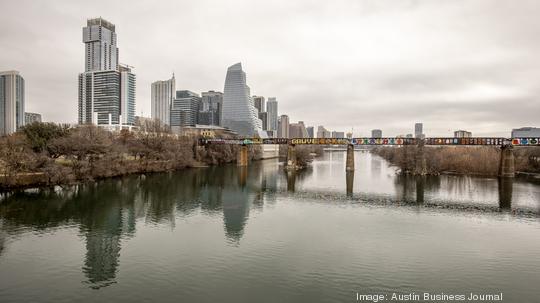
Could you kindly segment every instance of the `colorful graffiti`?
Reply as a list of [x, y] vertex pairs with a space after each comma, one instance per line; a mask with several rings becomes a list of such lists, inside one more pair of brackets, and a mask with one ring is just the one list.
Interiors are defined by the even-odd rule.
[[[287, 144], [298, 145], [346, 145], [350, 144], [363, 146], [364, 145], [391, 145], [401, 146], [404, 145], [416, 145], [422, 142], [418, 139], [412, 138], [351, 138], [353, 139], [344, 138], [263, 138], [221, 139], [217, 138], [201, 138], [198, 143], [202, 145], [211, 144], [223, 144], [246, 145], [269, 144], [276, 144], [283, 145]], [[433, 146], [447, 146], [470, 145], [477, 145], [500, 146], [504, 145], [525, 146], [540, 146], [540, 138], [512, 138], [512, 139], [493, 137], [454, 138], [428, 138], [424, 139], [424, 145]]]

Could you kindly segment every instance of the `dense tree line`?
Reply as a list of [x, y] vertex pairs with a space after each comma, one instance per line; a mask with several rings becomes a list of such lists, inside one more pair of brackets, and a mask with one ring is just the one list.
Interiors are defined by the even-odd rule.
[[[197, 147], [197, 138], [173, 135], [169, 130], [158, 123], [150, 121], [135, 131], [123, 130], [119, 132], [111, 132], [99, 127], [88, 125], [71, 128], [66, 125], [50, 123], [35, 123], [27, 125], [20, 131], [12, 135], [0, 138], [0, 188], [8, 188], [32, 185], [55, 185], [135, 173], [157, 172], [175, 170], [197, 165], [226, 163], [235, 161], [238, 146], [210, 146], [206, 148]], [[255, 148], [251, 148], [251, 158], [257, 158], [261, 153]]]
[[[478, 146], [474, 147], [424, 147], [424, 153], [426, 161], [427, 170], [429, 174], [437, 174], [448, 172], [463, 174], [494, 176], [498, 174], [500, 159], [500, 148], [488, 146]], [[398, 167], [404, 172], [413, 172], [415, 167], [417, 148], [416, 146], [404, 146], [400, 147], [377, 147], [371, 151], [381, 156], [392, 164]], [[540, 156], [540, 148], [536, 147], [516, 147], [514, 150], [516, 171], [540, 173], [540, 163], [534, 160], [533, 156]]]

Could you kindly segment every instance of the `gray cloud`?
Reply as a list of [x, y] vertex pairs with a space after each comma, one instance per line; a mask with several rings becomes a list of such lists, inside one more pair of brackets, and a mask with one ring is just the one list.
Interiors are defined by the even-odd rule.
[[346, 130], [353, 128], [358, 135], [368, 135], [371, 128], [380, 128], [388, 135], [411, 133], [414, 122], [423, 121], [428, 135], [449, 135], [452, 130], [463, 128], [479, 135], [508, 135], [511, 128], [539, 124], [540, 65], [537, 55], [540, 50], [540, 20], [540, 5], [535, 1], [504, 2], [496, 1], [359, 1], [355, 0], [323, 1], [252, 1], [246, 0], [214, 1], [94, 1], [90, 2], [6, 0], [0, 2], [0, 70], [15, 69], [20, 70], [27, 82], [27, 110], [43, 113], [45, 120], [71, 123], [76, 120], [77, 74], [83, 70], [83, 48], [81, 32], [87, 18], [101, 16], [116, 24], [121, 62], [135, 66], [137, 77], [137, 113], [150, 114], [150, 82], [176, 75], [178, 88], [200, 92], [209, 89], [222, 90], [227, 67], [239, 61], [243, 62], [253, 94], [278, 97], [281, 113], [289, 114], [292, 121], [303, 120], [309, 125], [324, 125], [331, 129]]

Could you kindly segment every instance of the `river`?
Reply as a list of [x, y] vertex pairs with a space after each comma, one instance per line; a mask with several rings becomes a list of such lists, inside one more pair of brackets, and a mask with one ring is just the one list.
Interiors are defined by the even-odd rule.
[[357, 150], [354, 174], [345, 174], [345, 152], [328, 152], [312, 163], [311, 168], [288, 177], [277, 160], [254, 161], [247, 169], [231, 165], [111, 179], [67, 188], [31, 190], [0, 195], [0, 302], [269, 302], [357, 302], [357, 295], [383, 294], [389, 302], [392, 293], [403, 294], [428, 292], [432, 294], [503, 294], [505, 302], [537, 302], [540, 274], [540, 185], [520, 180], [502, 182], [495, 179], [458, 176], [419, 177], [401, 176], [383, 158]]

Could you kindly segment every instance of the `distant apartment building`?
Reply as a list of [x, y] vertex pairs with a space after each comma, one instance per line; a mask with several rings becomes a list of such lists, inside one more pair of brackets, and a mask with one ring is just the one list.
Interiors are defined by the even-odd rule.
[[115, 25], [101, 18], [87, 20], [87, 26], [83, 28], [83, 41], [85, 45], [85, 72], [79, 74], [78, 124], [117, 125], [122, 124], [133, 125], [135, 117], [135, 100], [136, 78], [132, 72], [130, 66], [118, 64], [119, 53], [116, 43]]
[[331, 136], [331, 132], [327, 130], [327, 129], [322, 126], [318, 126], [317, 133], [317, 138], [330, 138]]
[[[406, 138], [414, 138], [414, 135], [409, 133], [410, 134], [406, 134], [405, 137]], [[401, 137], [403, 137], [402, 134]]]
[[308, 136], [307, 130], [303, 121], [299, 121], [298, 123], [291, 123], [289, 126], [289, 137], [292, 138], [307, 138]]
[[160, 121], [165, 124], [170, 125], [170, 110], [172, 105], [172, 101], [174, 100], [176, 91], [176, 87], [174, 73], [172, 78], [168, 80], [158, 81], [151, 83], [151, 118], [156, 119]]
[[253, 96], [252, 99], [253, 99], [253, 103], [259, 114], [260, 113], [265, 112], [265, 98], [262, 96]]
[[18, 71], [6, 71], [4, 72], [0, 72], [0, 135], [8, 135], [14, 133], [21, 127], [25, 125], [25, 81]]
[[309, 126], [305, 129], [307, 129], [308, 137], [309, 138], [313, 138], [315, 137], [314, 128], [313, 126]]
[[171, 108], [170, 115], [170, 125], [174, 133], [175, 132], [179, 131], [179, 128], [187, 126], [195, 126], [198, 122], [198, 113], [200, 109], [201, 103], [201, 97], [197, 94], [191, 91], [187, 90], [181, 90], [176, 92], [176, 95]]
[[221, 115], [223, 99], [223, 93], [214, 91], [202, 92], [201, 105], [200, 110], [198, 114], [198, 124], [205, 125], [212, 125], [217, 126], [221, 125]]
[[270, 97], [266, 103], [266, 111], [268, 114], [268, 130], [273, 131], [277, 131], [278, 129], [278, 102], [275, 97]]
[[371, 137], [374, 138], [382, 138], [382, 130], [378, 129], [373, 129], [371, 132]]
[[456, 130], [458, 131], [454, 131], [454, 138], [467, 138], [472, 137], [472, 133], [468, 131], [464, 130]]
[[345, 138], [345, 133], [343, 132], [336, 131], [332, 131], [331, 136], [333, 138]]
[[423, 123], [415, 123], [415, 138], [423, 139], [425, 136], [423, 132]]
[[540, 128], [532, 127], [521, 127], [523, 128], [514, 129], [512, 130], [511, 135], [512, 138], [523, 138], [534, 137], [536, 138], [540, 137]]
[[36, 122], [42, 123], [42, 119], [41, 114], [37, 113], [25, 112], [25, 124], [30, 124]]
[[278, 122], [277, 137], [280, 138], [289, 138], [289, 125], [290, 127], [289, 117], [286, 115], [281, 115]]

